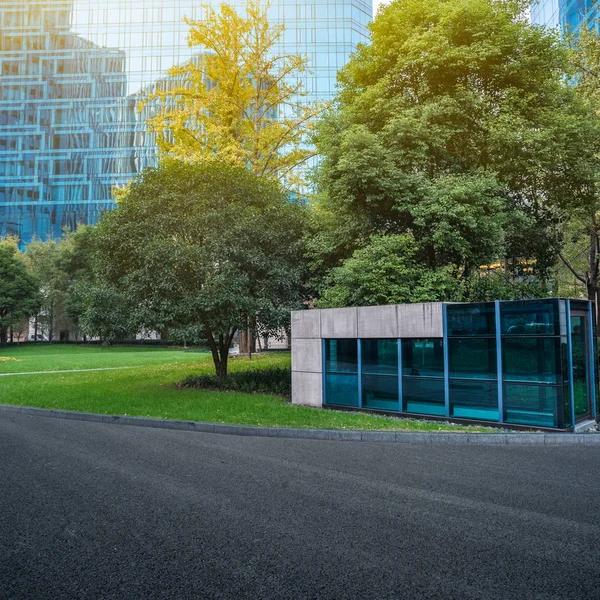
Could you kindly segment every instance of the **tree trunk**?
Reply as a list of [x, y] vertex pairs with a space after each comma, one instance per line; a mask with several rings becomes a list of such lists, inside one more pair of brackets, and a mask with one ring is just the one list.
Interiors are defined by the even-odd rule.
[[7, 328], [0, 328], [0, 346], [5, 346], [7, 342], [7, 335], [8, 331]]
[[219, 334], [218, 342], [209, 327], [205, 326], [206, 335], [209, 348], [211, 351], [215, 368], [216, 375], [219, 377], [226, 377], [228, 372], [228, 366], [229, 350], [235, 331], [231, 331], [224, 334]]
[[49, 319], [48, 341], [51, 342], [53, 341], [54, 333], [54, 314], [53, 303], [50, 304]]

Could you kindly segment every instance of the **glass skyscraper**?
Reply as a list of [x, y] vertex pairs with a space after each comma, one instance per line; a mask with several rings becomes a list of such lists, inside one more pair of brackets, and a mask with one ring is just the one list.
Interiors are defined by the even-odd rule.
[[[137, 172], [156, 161], [154, 148], [147, 137], [143, 114], [137, 112], [138, 101], [162, 79], [171, 66], [187, 62], [198, 49], [190, 49], [186, 43], [187, 29], [182, 17], [201, 19], [208, 0], [0, 0], [0, 235], [18, 235], [25, 244], [34, 236], [43, 239], [61, 234], [63, 228], [96, 221], [102, 211], [112, 206], [112, 186], [126, 184]], [[302, 79], [309, 99], [322, 100], [334, 96], [336, 75], [358, 43], [366, 40], [372, 8], [370, 0], [272, 0], [267, 13], [274, 24], [284, 23], [285, 30], [277, 51], [308, 56], [311, 70]], [[228, 2], [243, 12], [245, 0], [233, 0]]]
[[553, 28], [560, 27], [561, 31], [577, 29], [583, 22], [587, 22], [591, 26], [595, 26], [595, 20], [599, 17], [595, 0], [532, 0], [530, 10], [530, 18], [532, 23], [547, 26]]

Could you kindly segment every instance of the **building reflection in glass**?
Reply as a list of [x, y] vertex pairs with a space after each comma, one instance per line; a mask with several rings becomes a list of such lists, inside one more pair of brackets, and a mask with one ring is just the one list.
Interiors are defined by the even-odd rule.
[[[182, 17], [201, 18], [205, 8], [199, 0], [3, 0], [0, 4], [0, 235], [18, 235], [25, 244], [35, 236], [42, 239], [59, 236], [65, 227], [72, 229], [79, 223], [94, 223], [102, 212], [113, 207], [112, 187], [125, 185], [142, 168], [157, 163], [153, 137], [147, 133], [144, 120], [148, 115], [135, 112], [139, 96], [165, 79], [166, 69], [191, 59], [192, 53], [186, 42], [187, 29]], [[367, 39], [367, 25], [371, 17], [371, 3], [364, 0], [315, 0], [311, 3], [286, 0], [272, 0], [268, 16], [276, 23], [284, 22], [286, 27], [278, 52], [307, 54], [312, 70], [302, 79], [309, 100], [330, 99], [335, 91], [335, 76], [357, 44]], [[246, 2], [234, 0], [230, 3], [243, 11]]]

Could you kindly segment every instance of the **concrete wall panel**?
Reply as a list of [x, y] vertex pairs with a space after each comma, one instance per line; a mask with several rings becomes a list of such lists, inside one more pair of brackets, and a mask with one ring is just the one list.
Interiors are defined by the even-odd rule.
[[390, 305], [386, 306], [358, 307], [358, 338], [398, 338], [398, 332], [397, 310], [395, 305]]
[[398, 337], [403, 338], [439, 338], [443, 337], [443, 326], [442, 309], [443, 303], [440, 302], [436, 303], [421, 303], [401, 305], [397, 305], [398, 327]]
[[358, 334], [358, 329], [357, 324], [358, 318], [358, 308], [354, 307], [350, 308], [328, 309], [323, 309], [319, 311], [321, 315], [321, 336], [326, 339], [345, 338], [357, 338]]
[[292, 338], [321, 338], [320, 310], [302, 310], [300, 311], [293, 311], [291, 316]]
[[301, 405], [317, 407], [322, 407], [322, 378], [321, 374], [315, 373], [309, 373], [294, 371], [292, 373], [292, 403], [296, 405]]
[[296, 371], [318, 373], [322, 373], [322, 343], [321, 339], [292, 339], [292, 371]]

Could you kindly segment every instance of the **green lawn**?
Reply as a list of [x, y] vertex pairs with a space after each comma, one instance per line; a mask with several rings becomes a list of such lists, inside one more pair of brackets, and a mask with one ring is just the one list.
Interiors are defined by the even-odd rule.
[[132, 366], [138, 367], [164, 364], [172, 361], [193, 363], [198, 361], [199, 356], [198, 352], [186, 352], [169, 348], [134, 346], [118, 346], [107, 348], [96, 346], [57, 345], [43, 344], [0, 348], [0, 357], [9, 357], [16, 358], [19, 362], [0, 362], [0, 373], [45, 371]]
[[[482, 427], [462, 427], [438, 423], [292, 406], [288, 400], [277, 396], [198, 390], [178, 390], [173, 385], [188, 375], [214, 372], [210, 354], [171, 349], [128, 347], [38, 346], [0, 348], [0, 355], [18, 358], [20, 362], [0, 363], [0, 373], [131, 366], [136, 368], [124, 370], [7, 376], [0, 378], [0, 403], [110, 414], [120, 414], [223, 423], [270, 426], [381, 430], [451, 430], [490, 431]], [[272, 353], [253, 358], [252, 363], [246, 358], [230, 359], [230, 371], [274, 365], [289, 366], [290, 354]]]

